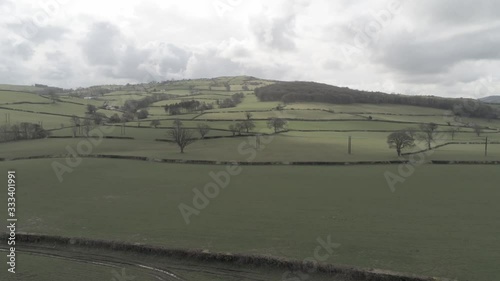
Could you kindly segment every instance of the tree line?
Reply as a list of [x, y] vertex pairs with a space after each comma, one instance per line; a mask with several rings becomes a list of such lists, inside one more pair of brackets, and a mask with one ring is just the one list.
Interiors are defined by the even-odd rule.
[[[439, 126], [435, 123], [431, 122], [432, 123], [424, 123], [419, 125], [418, 129], [413, 128], [409, 128], [396, 131], [388, 135], [387, 140], [388, 147], [396, 149], [397, 156], [401, 156], [403, 150], [414, 147], [416, 141], [424, 142], [428, 150], [432, 150], [432, 145], [436, 140], [438, 131], [437, 130]], [[471, 127], [476, 135], [479, 137], [483, 133], [483, 129], [480, 125], [476, 124]], [[454, 141], [456, 133], [460, 132], [461, 128], [459, 127], [453, 127], [447, 131]]]
[[164, 106], [164, 111], [170, 115], [178, 115], [184, 112], [188, 113], [213, 109], [213, 105], [202, 102], [195, 100], [190, 100], [188, 101], [181, 101], [181, 102], [168, 105], [168, 104]]
[[217, 100], [217, 104], [219, 107], [220, 108], [230, 108], [235, 107], [239, 104], [241, 103], [244, 98], [244, 94], [242, 93], [235, 93], [229, 98], [228, 98], [221, 100]]
[[40, 124], [25, 122], [20, 122], [22, 123], [11, 125], [6, 125], [0, 126], [0, 141], [2, 142], [23, 140], [38, 139], [47, 138], [50, 134], [50, 132], [44, 129]]
[[379, 92], [370, 92], [350, 89], [346, 87], [338, 87], [325, 84], [310, 82], [282, 82], [255, 89], [255, 94], [260, 101], [280, 101], [284, 103], [305, 102], [312, 102], [342, 104], [364, 103], [367, 104], [392, 104], [428, 107], [453, 111], [453, 113], [459, 116], [465, 116], [489, 119], [496, 119], [500, 117], [500, 112], [496, 109], [486, 104], [476, 100], [470, 99], [445, 98], [433, 96], [411, 96], [396, 94], [390, 94]]
[[[201, 102], [196, 100], [186, 100], [177, 103], [166, 105], [164, 107], [165, 112], [171, 115], [178, 115], [183, 113], [202, 112], [206, 110], [210, 110], [214, 108], [214, 104], [210, 103]], [[220, 108], [230, 108], [235, 107], [243, 101], [244, 97], [244, 93], [235, 93], [229, 97], [221, 100], [216, 100], [216, 105]]]
[[[184, 153], [185, 148], [199, 139], [195, 137], [195, 129], [191, 129], [184, 127], [182, 122], [178, 119], [173, 121], [173, 127], [167, 131], [168, 135], [179, 148], [181, 153]], [[250, 133], [256, 126], [253, 120], [252, 121], [253, 114], [247, 111], [245, 114], [246, 120], [229, 125], [229, 129], [232, 133], [233, 136], [239, 135], [240, 137], [244, 133]], [[273, 129], [275, 133], [285, 130], [287, 123], [285, 119], [274, 117], [268, 118], [267, 124], [268, 128]], [[207, 124], [198, 124], [196, 129], [203, 140], [211, 129]]]

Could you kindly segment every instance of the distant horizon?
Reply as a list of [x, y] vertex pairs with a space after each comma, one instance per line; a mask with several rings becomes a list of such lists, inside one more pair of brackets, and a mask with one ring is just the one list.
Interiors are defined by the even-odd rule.
[[371, 92], [380, 92], [388, 94], [396, 94], [410, 96], [430, 96], [446, 98], [466, 98], [475, 99], [479, 100], [492, 97], [500, 97], [500, 94], [494, 94], [486, 96], [478, 97], [456, 96], [444, 96], [435, 94], [415, 93], [386, 92], [374, 90], [353, 88], [348, 86], [335, 85], [333, 84], [323, 82], [300, 80], [282, 80], [270, 79], [249, 75], [238, 75], [232, 76], [228, 75], [219, 76], [208, 78], [193, 78], [177, 79], [157, 81], [144, 82], [134, 83], [130, 82], [123, 84], [99, 84], [87, 86], [80, 86], [68, 88], [65, 88], [58, 85], [54, 85], [41, 83], [19, 84], [1, 83], [0, 81], [0, 85], [21, 86], [31, 86], [35, 87], [35, 84], [45, 85], [45, 86], [57, 88], [61, 88], [65, 90], [76, 90], [80, 88], [84, 89], [93, 87], [112, 86], [126, 86], [127, 84], [132, 85], [137, 85], [155, 83], [160, 83], [172, 81], [173, 82], [177, 81], [196, 80], [210, 80], [223, 78], [240, 77], [250, 77], [254, 78], [258, 80], [263, 80], [277, 82], [307, 82], [323, 84], [339, 87], [346, 87], [350, 89], [355, 90]]

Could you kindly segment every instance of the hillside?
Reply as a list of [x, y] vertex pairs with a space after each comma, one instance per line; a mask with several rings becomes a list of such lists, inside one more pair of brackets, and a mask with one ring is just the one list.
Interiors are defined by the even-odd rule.
[[[352, 104], [356, 103], [367, 104], [384, 104], [407, 105], [427, 107], [449, 110], [453, 110], [456, 115], [464, 115], [482, 118], [495, 119], [500, 115], [499, 111], [485, 104], [479, 103], [471, 99], [467, 99], [445, 98], [433, 96], [414, 96], [363, 91], [350, 89], [346, 87], [339, 87], [313, 82], [280, 82], [256, 89], [255, 94], [262, 101], [280, 101], [284, 103], [305, 102], [317, 102], [337, 104]], [[473, 103], [475, 106], [468, 106]]]
[[500, 96], [487, 96], [489, 97], [485, 97], [478, 100], [482, 100], [480, 101], [487, 103], [499, 103], [500, 105]]
[[[69, 241], [76, 239], [108, 240], [205, 253], [222, 253], [221, 257], [236, 256], [273, 256], [268, 269], [247, 264], [211, 263], [189, 259], [160, 259], [147, 253], [140, 257], [141, 264], [193, 280], [279, 280], [283, 275], [282, 260], [302, 260], [313, 255], [320, 239], [330, 239], [341, 246], [325, 254], [323, 263], [376, 272], [394, 272], [484, 281], [500, 276], [496, 262], [500, 252], [497, 226], [490, 221], [499, 219], [500, 205], [490, 199], [499, 197], [497, 165], [500, 161], [500, 120], [460, 116], [458, 111], [430, 106], [462, 101], [423, 96], [427, 106], [407, 105], [420, 98], [359, 91], [311, 82], [279, 82], [244, 76], [127, 85], [106, 85], [58, 91], [55, 96], [39, 87], [10, 86], [0, 92], [0, 167], [5, 170], [16, 169], [22, 183], [18, 197], [20, 232], [62, 236]], [[77, 263], [88, 256], [63, 245], [48, 249], [34, 241], [20, 249], [23, 263], [44, 268], [44, 264], [53, 264], [51, 256], [65, 255], [69, 260], [59, 260], [61, 276], [82, 276], [81, 280], [89, 280], [87, 272], [94, 272], [93, 280], [110, 280], [110, 271], [99, 266]], [[388, 143], [388, 136], [402, 130], [414, 134], [414, 146], [408, 147], [400, 157]], [[104, 264], [114, 264], [120, 252], [96, 246], [86, 249]], [[311, 274], [307, 280], [386, 280], [390, 279]], [[133, 266], [139, 258], [128, 255], [119, 259], [138, 279], [152, 272], [140, 272]], [[422, 139], [423, 127], [431, 122], [436, 124], [430, 151]], [[181, 127], [190, 142], [182, 153], [172, 132]], [[19, 281], [46, 281], [63, 280], [41, 274], [37, 276], [20, 275]], [[208, 191], [209, 204], [195, 199]], [[181, 206], [196, 207], [188, 216]], [[44, 256], [33, 256], [29, 250], [35, 250]], [[273, 127], [277, 119], [283, 126]], [[396, 176], [391, 183], [387, 174]]]

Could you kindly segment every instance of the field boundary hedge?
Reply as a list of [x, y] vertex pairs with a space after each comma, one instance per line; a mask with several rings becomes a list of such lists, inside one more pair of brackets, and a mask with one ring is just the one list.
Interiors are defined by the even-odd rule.
[[[12, 108], [1, 106], [0, 105], [0, 109], [15, 111], [30, 113], [36, 114], [40, 114], [56, 116], [67, 117], [71, 117], [74, 115], [68, 115], [55, 113], [43, 112], [39, 112], [27, 110]], [[92, 120], [90, 119], [92, 118], [79, 116], [80, 119], [87, 119]]]
[[[177, 159], [173, 159], [155, 158], [143, 156], [116, 155], [100, 154], [78, 155], [61, 154], [57, 155], [43, 155], [8, 158], [0, 158], [0, 161], [13, 161], [37, 159], [57, 159], [70, 157], [91, 158], [117, 159], [126, 160], [144, 161], [162, 163], [180, 164], [225, 165], [254, 166], [326, 166], [344, 166], [367, 165], [382, 165], [405, 164], [409, 163], [409, 160], [396, 160], [374, 161], [277, 161], [255, 162], [229, 161], [201, 160]], [[460, 164], [475, 165], [500, 165], [500, 160], [430, 160], [425, 163], [428, 164]]]
[[[423, 153], [428, 152], [426, 151], [434, 150], [438, 148], [450, 145], [458, 145], [462, 144], [469, 145], [484, 145], [487, 143], [485, 142], [476, 142], [478, 141], [472, 142], [460, 142], [452, 141], [454, 142], [449, 142], [435, 146], [430, 149], [426, 149], [414, 152], [402, 153], [403, 156], [412, 155]], [[496, 144], [500, 144], [500, 142], [496, 141], [491, 141], [493, 142], [488, 142], [489, 145]]]
[[[16, 240], [21, 243], [51, 244], [51, 246], [65, 246], [78, 247], [119, 251], [124, 251], [157, 256], [199, 261], [200, 262], [219, 262], [228, 264], [257, 266], [288, 270], [302, 271], [306, 272], [312, 268], [316, 268], [316, 272], [324, 273], [346, 278], [347, 280], [370, 281], [432, 281], [437, 279], [431, 277], [427, 277], [414, 275], [404, 275], [397, 273], [384, 273], [366, 269], [322, 263], [306, 262], [287, 258], [259, 255], [252, 255], [236, 253], [230, 253], [210, 252], [199, 249], [192, 249], [170, 248], [159, 246], [154, 246], [145, 244], [131, 243], [115, 241], [90, 239], [37, 234], [19, 233], [16, 236]], [[0, 236], [3, 240], [8, 238], [8, 233], [2, 233]]]
[[[79, 138], [83, 139], [94, 138], [94, 139], [99, 137], [88, 136], [90, 137], [82, 136], [75, 136], [77, 137], [69, 136], [48, 136], [48, 138], [61, 139], [68, 139]], [[135, 140], [135, 138], [133, 137], [112, 136], [111, 136], [104, 136], [101, 138], [108, 139], [120, 139], [131, 140]]]

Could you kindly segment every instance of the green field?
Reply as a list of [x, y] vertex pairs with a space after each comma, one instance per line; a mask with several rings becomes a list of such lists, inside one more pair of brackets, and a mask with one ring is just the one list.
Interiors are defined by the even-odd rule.
[[496, 166], [443, 166], [423, 165], [393, 193], [389, 188], [384, 177], [386, 171], [397, 172], [397, 166], [305, 167], [242, 167], [241, 174], [230, 178], [230, 184], [197, 215], [192, 215], [190, 224], [186, 225], [178, 209], [180, 202], [192, 205], [193, 188], [202, 188], [212, 180], [208, 173], [224, 171], [225, 166], [215, 166], [158, 164], [123, 160], [99, 160], [85, 159], [75, 172], [66, 174], [62, 183], [58, 182], [51, 168], [52, 160], [32, 160], [0, 163], [3, 171], [15, 166], [22, 188], [18, 193], [20, 207], [19, 220], [23, 222], [20, 231], [117, 240], [117, 229], [121, 240], [186, 248], [199, 248], [213, 251], [254, 253], [297, 258], [307, 257], [315, 247], [316, 238], [329, 236], [342, 246], [327, 260], [332, 263], [351, 265], [473, 280], [491, 280], [500, 274], [496, 265], [500, 255], [497, 245], [500, 227], [490, 222], [499, 220], [499, 205], [490, 199], [500, 196]]
[[[498, 238], [500, 234], [500, 205], [494, 200], [500, 196], [498, 165], [478, 163], [482, 161], [500, 161], [500, 121], [454, 116], [451, 111], [423, 107], [383, 104], [340, 104], [260, 102], [251, 90], [275, 82], [242, 76], [180, 81], [141, 85], [105, 86], [114, 92], [89, 100], [60, 92], [56, 102], [33, 93], [37, 88], [29, 86], [0, 85], [0, 124], [3, 128], [24, 122], [37, 123], [50, 132], [51, 138], [5, 142], [0, 144], [0, 171], [15, 169], [18, 177], [18, 205], [19, 231], [25, 232], [113, 240], [216, 252], [267, 255], [297, 259], [311, 256], [320, 238], [329, 236], [341, 246], [328, 257], [326, 263], [464, 280], [491, 281], [499, 276], [500, 244]], [[19, 273], [13, 281], [112, 280], [112, 269], [125, 269], [140, 280], [159, 280], [151, 272], [130, 264], [139, 261], [158, 268], [172, 268], [186, 280], [282, 280], [283, 272], [267, 271], [261, 268], [228, 265], [192, 264], [186, 260], [158, 260], [154, 257], [128, 256], [123, 264], [97, 264], [81, 261], [95, 255], [116, 261], [122, 254], [96, 249], [78, 250], [42, 249], [38, 255], [25, 246], [19, 254]], [[120, 107], [129, 99], [141, 99], [154, 93], [176, 95], [150, 105], [147, 119], [115, 124], [93, 125], [93, 129], [107, 137], [125, 137], [129, 139], [87, 139], [80, 133], [74, 138], [70, 116], [88, 117], [86, 105], [102, 106], [106, 102]], [[406, 160], [409, 156], [399, 157], [387, 144], [387, 136], [394, 131], [411, 128], [418, 131], [419, 125], [431, 122], [438, 124], [438, 134], [431, 146], [457, 142], [433, 149], [417, 157], [425, 163], [408, 172], [408, 166], [373, 164], [354, 165], [358, 162]], [[256, 165], [241, 166], [241, 174], [230, 176], [230, 183], [186, 224], [179, 209], [181, 203], [193, 205], [194, 189], [200, 189], [214, 181], [209, 174], [226, 170], [225, 165], [175, 164], [158, 163], [159, 159], [261, 162]], [[181, 154], [167, 133], [176, 118], [198, 138], [197, 125], [210, 125], [209, 139], [198, 139]], [[192, 100], [213, 104], [214, 108], [203, 112], [184, 112], [174, 116], [166, 114], [163, 105]], [[77, 149], [84, 158], [59, 180], [53, 168], [54, 163], [65, 163], [67, 156]], [[228, 127], [246, 118], [246, 113], [250, 113], [256, 127], [235, 137]], [[239, 92], [244, 92], [243, 102], [232, 108], [218, 108], [216, 102]], [[276, 134], [266, 123], [271, 116], [286, 119], [288, 123], [284, 130]], [[96, 154], [149, 157], [148, 161], [93, 158]], [[392, 191], [384, 175], [388, 172], [403, 176]], [[430, 164], [432, 160], [478, 162], [474, 164]], [[403, 152], [417, 152], [427, 147], [423, 141], [416, 140], [416, 146]], [[98, 109], [107, 116], [122, 115], [121, 111]], [[472, 128], [472, 124], [479, 124], [483, 129], [479, 137]], [[260, 148], [256, 150], [256, 134], [263, 134]], [[333, 162], [345, 164], [325, 166], [316, 162]], [[315, 275], [311, 280], [337, 280]], [[449, 131], [458, 126], [461, 130], [452, 137]], [[12, 160], [43, 155], [43, 159]], [[159, 120], [158, 129], [150, 126], [151, 120]], [[308, 165], [289, 165], [289, 162], [307, 162]], [[56, 255], [66, 255], [77, 259], [55, 258]], [[487, 157], [484, 143], [487, 136], [489, 144]], [[231, 84], [231, 91], [226, 91], [223, 83]], [[5, 221], [7, 215], [2, 211], [0, 219]], [[191, 270], [199, 267], [207, 267], [205, 271]], [[52, 272], [61, 272], [57, 277], [50, 277]], [[351, 154], [347, 152], [351, 138]]]
[[[255, 267], [227, 266], [222, 263], [207, 263], [195, 262], [164, 257], [155, 257], [102, 250], [94, 250], [82, 248], [73, 248], [62, 250], [53, 249], [45, 247], [26, 247], [21, 246], [17, 256], [22, 262], [22, 266], [15, 275], [9, 275], [4, 271], [0, 272], [0, 280], [17, 281], [64, 281], [113, 280], [118, 281], [137, 280], [144, 281], [169, 280], [172, 274], [183, 280], [205, 280], [209, 281], [228, 280], [271, 280], [279, 280], [285, 271], [281, 270]], [[311, 281], [339, 281], [343, 280], [320, 274], [309, 275]]]
[[20, 92], [4, 91], [0, 90], [0, 104], [5, 104], [19, 102], [23, 102], [44, 103], [50, 103], [50, 100], [47, 99], [40, 96], [36, 94], [24, 92]]

